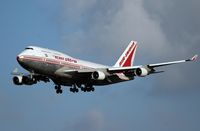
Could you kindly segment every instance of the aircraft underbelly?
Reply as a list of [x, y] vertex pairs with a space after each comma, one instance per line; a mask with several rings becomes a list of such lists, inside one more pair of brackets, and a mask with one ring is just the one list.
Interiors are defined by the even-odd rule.
[[[103, 85], [107, 85], [116, 83], [125, 81], [116, 76], [117, 75], [112, 76], [108, 76], [106, 79], [102, 80], [97, 80], [91, 79], [91, 75], [85, 76], [87, 75], [83, 75], [75, 76], [72, 74], [68, 74], [60, 75], [55, 73], [55, 72], [65, 66], [63, 66], [63, 65], [47, 63], [39, 61], [24, 60], [23, 62], [20, 62], [20, 65], [31, 72], [37, 73], [38, 74], [45, 75], [50, 78], [54, 81], [54, 83], [62, 85], [70, 86], [74, 84], [74, 83], [83, 84], [89, 84], [99, 86]], [[72, 68], [65, 67], [65, 69], [70, 69]]]
[[36, 61], [26, 60], [22, 62], [20, 62], [20, 65], [31, 72], [32, 72], [44, 75], [53, 75], [56, 70], [62, 67], [59, 65], [52, 64]]

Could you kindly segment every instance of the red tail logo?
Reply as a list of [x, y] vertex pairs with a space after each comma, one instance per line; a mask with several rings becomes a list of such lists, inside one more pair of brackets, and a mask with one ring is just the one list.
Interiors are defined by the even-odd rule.
[[137, 46], [137, 42], [135, 41], [131, 41], [127, 48], [126, 49], [120, 57], [116, 64], [115, 63], [115, 67], [125, 67], [132, 66], [134, 59]]

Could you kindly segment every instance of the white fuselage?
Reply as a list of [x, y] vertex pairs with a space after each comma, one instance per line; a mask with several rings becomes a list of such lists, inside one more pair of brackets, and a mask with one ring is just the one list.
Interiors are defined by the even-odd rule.
[[31, 46], [29, 46], [21, 53], [17, 56], [19, 58], [17, 59], [22, 59], [39, 62], [43, 62], [45, 64], [50, 64], [68, 67], [70, 69], [87, 69], [100, 68], [104, 68], [109, 67], [104, 65], [94, 63], [87, 61], [82, 60], [74, 58], [70, 56], [57, 51], [52, 50], [39, 47]]
[[[68, 73], [63, 73], [63, 71], [67, 71], [68, 72], [76, 70], [86, 70], [93, 71], [93, 72], [97, 70], [104, 72], [103, 74], [107, 75], [105, 69], [110, 67], [108, 66], [107, 66], [90, 62], [74, 58], [65, 54], [56, 51], [34, 46], [29, 46], [21, 53], [17, 56], [17, 59], [20, 65], [27, 70], [32, 73], [39, 74], [46, 76], [47, 76], [53, 80], [57, 84], [70, 86], [74, 83], [83, 83], [87, 82], [89, 78], [89, 76], [79, 77], [74, 77], [74, 74]], [[122, 80], [118, 79], [114, 79], [113, 81], [108, 82], [108, 80], [107, 79], [99, 81], [97, 80], [92, 80], [94, 85], [105, 85], [122, 81]]]

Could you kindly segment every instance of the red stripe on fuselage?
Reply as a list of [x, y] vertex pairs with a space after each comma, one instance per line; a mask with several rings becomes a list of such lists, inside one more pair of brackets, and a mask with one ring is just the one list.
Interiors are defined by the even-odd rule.
[[81, 67], [87, 69], [91, 69], [91, 67], [84, 66], [77, 64], [70, 63], [65, 61], [60, 61], [52, 59], [40, 57], [26, 56], [22, 56], [25, 58], [21, 58], [19, 59], [26, 60], [30, 60], [40, 62], [51, 64], [65, 66], [72, 68], [75, 68], [80, 69]]

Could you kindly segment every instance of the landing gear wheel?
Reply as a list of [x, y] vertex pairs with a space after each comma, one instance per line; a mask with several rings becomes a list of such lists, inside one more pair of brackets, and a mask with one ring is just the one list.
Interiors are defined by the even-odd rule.
[[74, 85], [72, 85], [71, 89], [70, 87], [70, 92], [76, 93], [75, 92], [77, 93], [79, 90], [76, 85], [75, 83]]
[[58, 86], [56, 84], [55, 89], [56, 90], [58, 90]]
[[86, 83], [85, 87], [81, 87], [81, 91], [87, 92], [91, 92], [92, 90], [92, 92], [96, 89], [91, 85], [87, 85]]
[[55, 88], [57, 94], [62, 94], [63, 91], [62, 90], [60, 85], [56, 85]]
[[90, 92], [91, 90], [91, 88], [86, 88], [87, 92]]
[[81, 87], [83, 88], [81, 90], [85, 92], [86, 92], [86, 88]]
[[76, 88], [70, 88], [70, 91], [74, 93], [79, 91], [78, 90], [77, 88]]
[[62, 94], [63, 91], [61, 89], [57, 89], [59, 90], [56, 90], [57, 95], [58, 94]]

